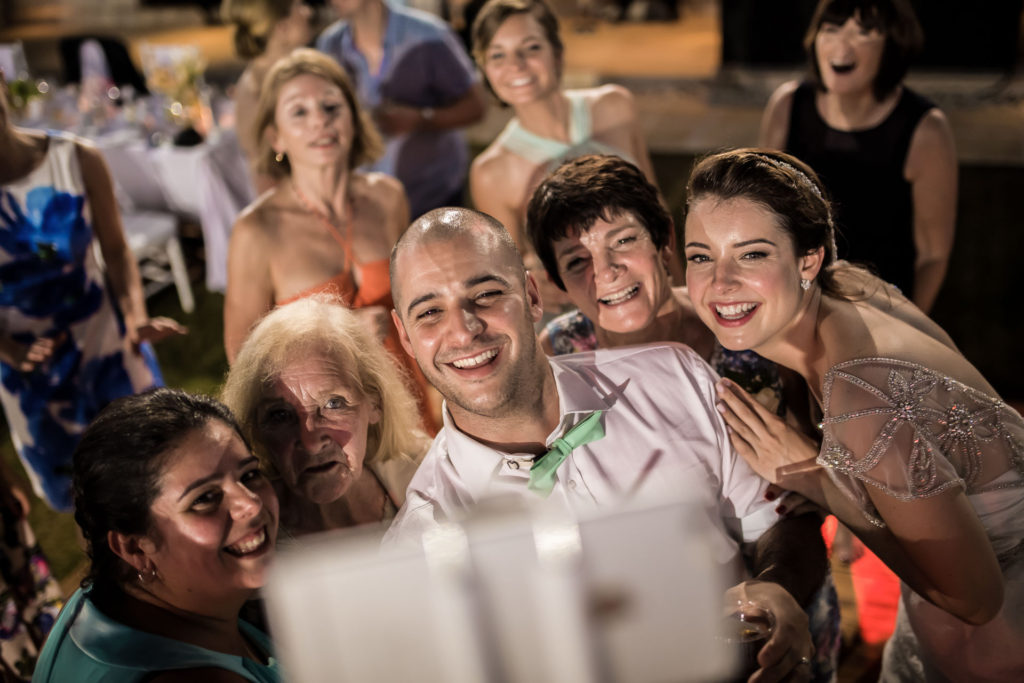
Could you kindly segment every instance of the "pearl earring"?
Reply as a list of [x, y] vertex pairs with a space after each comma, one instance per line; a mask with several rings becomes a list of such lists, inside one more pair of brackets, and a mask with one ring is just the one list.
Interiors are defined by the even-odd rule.
[[811, 287], [812, 281], [808, 279], [801, 279], [800, 284], [801, 288], [806, 291], [807, 290]]

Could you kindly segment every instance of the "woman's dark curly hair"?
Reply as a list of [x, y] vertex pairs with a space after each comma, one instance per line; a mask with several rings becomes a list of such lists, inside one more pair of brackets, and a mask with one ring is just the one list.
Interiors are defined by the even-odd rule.
[[82, 532], [91, 562], [90, 571], [81, 583], [83, 587], [93, 585], [98, 592], [107, 593], [121, 585], [132, 576], [134, 570], [110, 550], [107, 534], [112, 531], [128, 535], [144, 535], [152, 532], [151, 506], [159, 491], [159, 481], [171, 451], [190, 434], [213, 420], [219, 420], [231, 427], [246, 442], [233, 416], [223, 404], [212, 398], [167, 388], [159, 388], [151, 391], [118, 399], [106, 406], [85, 430], [74, 453], [72, 485], [76, 521]]
[[661, 203], [658, 191], [635, 165], [615, 155], [586, 155], [563, 163], [536, 188], [528, 204], [526, 227], [530, 241], [553, 283], [564, 291], [565, 285], [559, 272], [553, 244], [562, 239], [588, 232], [598, 219], [610, 221], [625, 213], [631, 213], [646, 229], [655, 247], [660, 251], [671, 242], [673, 220]]

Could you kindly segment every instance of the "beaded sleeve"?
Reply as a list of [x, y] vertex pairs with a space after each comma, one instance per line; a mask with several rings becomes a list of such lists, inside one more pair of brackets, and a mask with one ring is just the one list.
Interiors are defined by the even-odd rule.
[[935, 495], [956, 486], [970, 494], [1024, 486], [1024, 419], [1004, 402], [918, 364], [893, 359], [869, 358], [848, 361], [832, 367], [826, 374], [823, 389], [824, 403], [823, 440], [818, 462], [825, 467], [838, 487], [856, 501], [871, 522], [882, 525], [867, 495], [867, 483], [900, 500], [912, 500]]

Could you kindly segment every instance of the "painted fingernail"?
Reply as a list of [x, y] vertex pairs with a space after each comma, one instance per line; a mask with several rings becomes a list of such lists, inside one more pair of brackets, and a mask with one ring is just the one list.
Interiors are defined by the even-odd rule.
[[779, 516], [783, 515], [787, 512], [788, 508], [784, 505], [778, 505], [775, 510]]
[[775, 492], [773, 491], [769, 490], [767, 491], [766, 491], [764, 496], [765, 500], [770, 502], [775, 500], [777, 496]]

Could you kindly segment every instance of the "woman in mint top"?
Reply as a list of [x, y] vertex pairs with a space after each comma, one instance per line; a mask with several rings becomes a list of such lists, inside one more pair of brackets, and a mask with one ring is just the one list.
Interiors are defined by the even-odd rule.
[[238, 618], [242, 606], [261, 585], [273, 554], [278, 524], [278, 502], [228, 409], [215, 400], [171, 389], [158, 390], [113, 401], [87, 428], [74, 455], [73, 485], [76, 520], [86, 541], [92, 564], [89, 574], [65, 606], [45, 644], [32, 680], [36, 682], [231, 681], [279, 682], [281, 678], [266, 635]]

